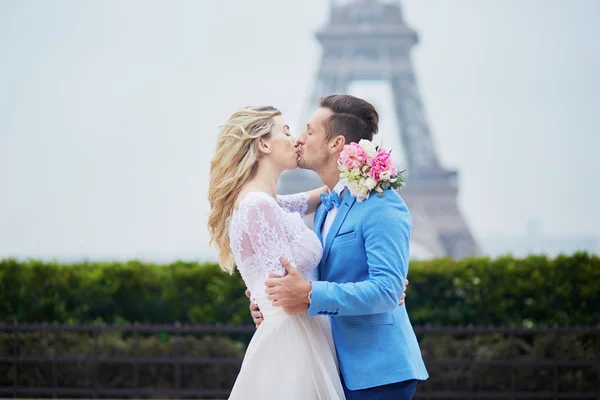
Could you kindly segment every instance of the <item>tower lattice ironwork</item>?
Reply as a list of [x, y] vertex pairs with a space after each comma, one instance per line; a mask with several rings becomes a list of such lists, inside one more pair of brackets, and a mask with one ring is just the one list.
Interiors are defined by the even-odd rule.
[[[418, 42], [418, 34], [405, 23], [399, 1], [366, 0], [336, 1], [330, 0], [330, 21], [316, 36], [322, 47], [322, 56], [305, 117], [315, 110], [322, 96], [344, 93], [352, 81], [379, 80], [389, 82], [392, 90], [395, 111], [405, 156], [406, 165], [397, 167], [406, 169], [407, 185], [400, 193], [409, 207], [413, 220], [412, 242], [425, 249], [430, 257], [448, 256], [454, 258], [461, 258], [479, 253], [478, 247], [458, 207], [457, 200], [458, 186], [457, 171], [445, 169], [440, 165], [425, 115], [410, 55], [411, 48]], [[279, 193], [291, 193], [320, 186], [322, 182], [314, 172], [305, 170], [296, 170], [284, 174], [279, 189]]]

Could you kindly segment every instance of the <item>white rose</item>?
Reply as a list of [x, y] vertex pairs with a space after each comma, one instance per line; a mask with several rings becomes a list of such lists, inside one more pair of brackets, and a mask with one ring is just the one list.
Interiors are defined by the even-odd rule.
[[367, 183], [367, 179], [369, 178], [361, 178], [358, 185], [359, 192], [361, 196], [363, 196], [367, 194], [370, 190], [368, 187]]
[[360, 183], [363, 181], [351, 181], [353, 182], [348, 182], [347, 186], [353, 196], [356, 197], [359, 202], [364, 198], [368, 198], [369, 190], [362, 184]]
[[357, 191], [359, 186], [357, 181], [347, 181], [346, 186], [350, 191], [353, 195], [355, 195]]
[[364, 187], [364, 192], [361, 193], [361, 198], [368, 199], [370, 195], [370, 190], [368, 190], [365, 188]]
[[358, 192], [356, 197], [361, 198], [368, 198], [368, 195], [370, 191], [365, 188], [366, 187], [361, 187], [359, 191]]
[[364, 183], [368, 190], [372, 190], [377, 186], [377, 182], [371, 177], [367, 177]]
[[380, 180], [389, 180], [391, 176], [391, 172], [389, 171], [384, 171], [380, 173]]
[[377, 153], [376, 146], [371, 142], [365, 139], [363, 139], [359, 141], [359, 146], [360, 146], [364, 149], [367, 154], [368, 157], [370, 158], [374, 157]]

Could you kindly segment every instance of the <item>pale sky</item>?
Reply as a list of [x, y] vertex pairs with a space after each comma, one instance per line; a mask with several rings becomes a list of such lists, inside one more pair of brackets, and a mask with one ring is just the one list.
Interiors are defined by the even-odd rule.
[[[312, 34], [327, 21], [327, 1], [319, 0], [78, 1], [0, 0], [0, 256], [75, 258], [215, 259], [215, 252], [208, 247], [206, 192], [210, 157], [214, 151], [217, 128], [237, 108], [252, 104], [272, 104], [282, 109], [295, 134], [301, 133], [302, 116], [322, 49]], [[406, 0], [402, 2], [407, 23], [419, 33], [421, 40], [412, 54], [431, 129], [443, 166], [460, 170], [459, 205], [476, 237], [521, 235], [530, 219], [537, 218], [546, 233], [560, 235], [598, 235], [600, 222], [600, 157], [600, 0]], [[357, 82], [349, 90], [374, 102], [382, 117], [381, 136], [389, 147], [400, 147], [387, 85]]]

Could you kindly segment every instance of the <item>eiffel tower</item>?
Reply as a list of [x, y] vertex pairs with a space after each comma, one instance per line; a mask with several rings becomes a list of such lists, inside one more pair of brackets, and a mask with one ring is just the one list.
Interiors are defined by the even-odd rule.
[[[456, 171], [443, 168], [439, 162], [425, 116], [410, 56], [411, 49], [418, 41], [417, 33], [406, 25], [399, 1], [368, 0], [330, 1], [330, 18], [328, 24], [316, 36], [323, 50], [315, 84], [301, 127], [318, 105], [322, 96], [345, 93], [352, 81], [381, 80], [388, 82], [392, 90], [401, 141], [404, 151], [406, 165], [398, 166], [399, 170], [406, 169], [406, 187], [400, 191], [409, 208], [413, 221], [411, 245], [422, 248], [429, 257], [443, 257], [460, 258], [479, 254], [478, 247], [457, 205], [458, 184]], [[312, 171], [298, 169], [284, 174], [277, 190], [282, 194], [308, 190], [322, 185], [320, 178]], [[312, 225], [312, 216], [305, 218], [307, 224]]]

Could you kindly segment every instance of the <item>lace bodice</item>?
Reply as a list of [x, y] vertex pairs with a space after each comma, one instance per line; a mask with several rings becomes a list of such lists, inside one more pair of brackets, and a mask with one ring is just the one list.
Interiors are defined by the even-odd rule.
[[281, 276], [286, 272], [280, 262], [280, 256], [286, 257], [303, 275], [307, 279], [312, 280], [316, 279], [316, 268], [322, 256], [322, 245], [314, 232], [307, 227], [300, 216], [307, 211], [309, 194], [304, 193], [277, 197], [277, 201], [267, 194], [262, 192], [250, 192], [242, 199], [237, 210], [234, 210], [229, 227], [229, 235], [232, 254], [241, 275], [254, 300], [259, 299], [266, 299], [264, 282], [271, 272]]

